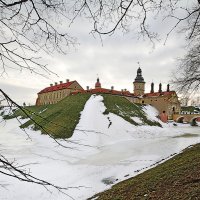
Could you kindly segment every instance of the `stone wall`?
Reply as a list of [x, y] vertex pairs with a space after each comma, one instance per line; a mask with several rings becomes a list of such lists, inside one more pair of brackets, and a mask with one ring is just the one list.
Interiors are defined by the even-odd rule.
[[173, 114], [178, 113], [180, 113], [181, 109], [180, 103], [177, 96], [176, 95], [174, 96], [168, 95], [170, 96], [164, 96], [152, 97], [138, 98], [126, 97], [130, 102], [134, 103], [147, 104], [151, 105], [156, 108], [159, 112], [160, 115], [164, 110], [168, 116], [169, 119], [173, 119]]
[[133, 91], [135, 96], [139, 96], [144, 95], [145, 87], [145, 83], [136, 82], [132, 83], [134, 84], [134, 91]]

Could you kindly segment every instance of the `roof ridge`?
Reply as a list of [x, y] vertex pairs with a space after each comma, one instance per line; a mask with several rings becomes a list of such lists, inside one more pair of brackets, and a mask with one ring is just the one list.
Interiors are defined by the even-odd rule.
[[65, 83], [56, 84], [58, 85], [49, 86], [40, 91], [38, 94], [49, 92], [60, 90], [66, 88], [68, 88], [72, 83], [77, 82], [75, 79], [74, 81], [70, 81]]

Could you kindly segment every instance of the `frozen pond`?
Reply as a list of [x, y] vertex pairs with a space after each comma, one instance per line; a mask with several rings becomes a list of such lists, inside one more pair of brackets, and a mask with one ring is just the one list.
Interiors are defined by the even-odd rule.
[[[200, 128], [187, 125], [180, 125], [176, 127], [167, 123], [164, 128], [144, 126], [136, 127], [125, 121], [121, 118], [113, 114], [103, 115], [102, 113], [105, 109], [101, 96], [92, 96], [87, 103], [82, 113], [80, 121], [71, 140], [85, 145], [78, 145], [66, 143], [67, 146], [75, 149], [67, 149], [57, 145], [54, 141], [47, 136], [30, 130], [26, 130], [32, 139], [28, 141], [26, 134], [20, 129], [17, 121], [13, 119], [0, 124], [0, 148], [1, 154], [12, 160], [16, 160], [19, 165], [30, 164], [24, 168], [29, 169], [32, 175], [63, 187], [81, 187], [77, 188], [70, 188], [65, 192], [76, 200], [85, 199], [101, 191], [111, 187], [110, 183], [114, 182], [116, 183], [135, 175], [145, 170], [155, 163], [169, 157], [171, 155], [178, 152], [191, 145], [200, 142]], [[72, 199], [69, 197], [50, 187], [51, 193], [47, 191], [44, 187], [29, 183], [21, 182], [13, 178], [0, 174], [0, 184], [5, 184], [6, 188], [0, 188], [1, 200], [6, 199], [25, 200], [32, 199], [53, 200]], [[109, 121], [108, 118], [112, 121], [112, 125], [108, 128]]]

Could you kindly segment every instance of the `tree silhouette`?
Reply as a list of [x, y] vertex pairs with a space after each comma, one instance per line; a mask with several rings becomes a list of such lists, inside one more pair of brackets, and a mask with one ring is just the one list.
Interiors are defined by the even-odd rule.
[[[56, 73], [49, 70], [46, 65], [40, 57], [38, 57], [38, 53], [45, 53], [49, 54], [56, 51], [63, 54], [67, 53], [68, 49], [76, 44], [76, 39], [69, 34], [70, 25], [79, 17], [83, 17], [88, 18], [93, 25], [92, 33], [101, 35], [112, 34], [118, 29], [126, 32], [130, 30], [130, 26], [134, 24], [134, 29], [138, 36], [146, 37], [152, 41], [157, 37], [158, 31], [152, 31], [148, 23], [149, 18], [153, 18], [172, 19], [174, 23], [166, 36], [166, 40], [174, 30], [179, 28], [183, 31], [187, 39], [191, 41], [192, 46], [186, 57], [181, 62], [182, 71], [181, 76], [178, 76], [175, 82], [179, 84], [182, 88], [199, 87], [199, 45], [193, 45], [199, 43], [200, 23], [200, 0], [191, 1], [188, 5], [185, 0], [90, 0], [0, 0], [0, 75], [7, 73], [8, 69], [27, 70], [40, 75], [45, 76], [51, 73]], [[11, 172], [18, 172], [13, 176], [23, 181], [32, 182], [46, 186], [50, 185], [60, 190], [61, 188], [48, 183], [33, 177], [21, 170], [11, 162], [1, 155], [0, 163], [2, 164], [3, 169], [0, 173], [9, 174], [3, 170], [7, 170]], [[9, 104], [15, 101], [8, 101], [8, 96], [5, 92], [1, 90], [0, 101], [4, 101]]]
[[14, 68], [20, 70], [27, 69], [34, 73], [42, 75], [52, 73], [37, 55], [44, 52], [51, 53], [56, 51], [60, 53], [65, 54], [71, 46], [76, 45], [76, 39], [69, 34], [69, 25], [73, 23], [78, 17], [86, 17], [93, 25], [92, 33], [102, 35], [114, 33], [117, 28], [123, 31], [129, 31], [132, 24], [134, 25], [134, 30], [140, 36], [146, 37], [153, 41], [159, 33], [156, 30], [152, 31], [148, 23], [149, 19], [154, 20], [163, 18], [163, 26], [165, 26], [165, 19], [173, 19], [171, 28], [167, 34], [166, 39], [176, 29], [181, 28], [188, 39], [192, 39], [199, 35], [199, 25], [200, 7], [199, 1], [194, 0], [189, 3], [183, 0], [99, 0], [69, 0], [71, 1], [62, 0], [0, 0], [0, 7], [0, 66], [1, 74], [6, 73], [8, 68]]

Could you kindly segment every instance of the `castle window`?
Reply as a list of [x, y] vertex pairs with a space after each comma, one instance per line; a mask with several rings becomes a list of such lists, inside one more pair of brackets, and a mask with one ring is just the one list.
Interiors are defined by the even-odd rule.
[[143, 99], [142, 104], [144, 104], [144, 100]]

